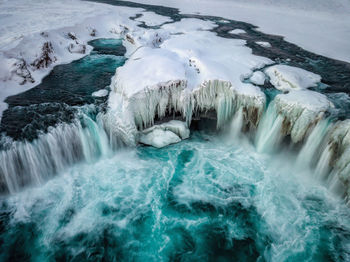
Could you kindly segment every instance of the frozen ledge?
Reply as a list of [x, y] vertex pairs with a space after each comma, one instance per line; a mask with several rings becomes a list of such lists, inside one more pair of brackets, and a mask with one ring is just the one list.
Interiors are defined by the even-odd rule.
[[275, 99], [275, 103], [276, 109], [279, 114], [283, 116], [282, 133], [286, 135], [290, 134], [293, 142], [296, 143], [302, 140], [305, 136], [310, 127], [316, 124], [323, 116], [326, 111], [334, 105], [328, 100], [326, 96], [320, 93], [314, 91], [304, 90], [302, 91], [292, 91], [286, 94], [281, 94], [277, 95]]
[[277, 89], [283, 91], [299, 90], [306, 89], [311, 87], [315, 87], [321, 81], [321, 77], [318, 75], [300, 68], [284, 65], [275, 65], [265, 69], [265, 73], [269, 76], [271, 84]]

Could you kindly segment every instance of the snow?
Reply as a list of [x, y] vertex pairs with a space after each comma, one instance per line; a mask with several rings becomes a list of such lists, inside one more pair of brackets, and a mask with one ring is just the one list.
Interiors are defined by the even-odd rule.
[[93, 92], [92, 95], [94, 97], [103, 97], [107, 96], [109, 92], [107, 91], [109, 90], [104, 89], [100, 89], [100, 90]]
[[0, 11], [0, 21], [2, 25], [0, 29], [0, 118], [3, 111], [8, 106], [3, 102], [5, 98], [25, 91], [39, 84], [44, 77], [58, 64], [67, 63], [80, 58], [89, 53], [92, 49], [86, 42], [96, 38], [122, 38], [126, 31], [136, 27], [137, 23], [128, 18], [143, 10], [137, 8], [117, 7], [108, 5], [82, 1], [70, 0], [56, 1], [52, 0], [46, 1], [32, 1], [16, 0], [14, 1], [2, 1]]
[[134, 0], [134, 2], [145, 3], [179, 8], [182, 14], [195, 14], [219, 16], [224, 18], [247, 22], [257, 26], [259, 30], [265, 33], [284, 36], [286, 40], [314, 53], [340, 60], [350, 62], [350, 47], [349, 43], [350, 35], [350, 2], [346, 0], [332, 0], [328, 1], [320, 0], [312, 0], [310, 1], [298, 0], [293, 1], [289, 0], [278, 1], [274, 0], [257, 0], [253, 1], [235, 0], [195, 0], [191, 1], [185, 0]]
[[159, 15], [153, 12], [141, 12], [142, 16], [134, 20], [138, 21], [143, 22], [148, 26], [158, 26], [164, 23], [173, 21], [170, 18], [165, 16]]
[[159, 48], [141, 47], [133, 54], [125, 64], [124, 66], [118, 68], [116, 72], [115, 91], [122, 93], [125, 97], [130, 97], [146, 89], [144, 88], [151, 89], [156, 88], [158, 84], [176, 80], [186, 80], [185, 71], [177, 54], [164, 49]]
[[185, 122], [174, 120], [160, 125], [155, 125], [150, 128], [143, 130], [141, 133], [139, 140], [142, 144], [150, 145], [157, 148], [161, 148], [167, 146], [171, 144], [177, 143], [184, 139], [188, 139], [190, 132]]
[[[175, 24], [170, 30], [176, 28], [181, 31], [181, 25], [185, 24], [185, 32], [190, 29], [194, 31], [180, 34], [167, 34], [166, 29], [154, 30], [149, 35], [139, 31], [131, 32], [128, 37], [133, 40], [126, 45], [129, 58], [125, 65], [117, 69], [116, 74], [112, 82], [112, 91], [123, 96], [123, 106], [131, 111], [136, 125], [140, 130], [153, 125], [156, 116], [160, 119], [173, 111], [180, 113], [189, 125], [193, 114], [214, 110], [217, 112], [218, 128], [224, 125], [239, 107], [245, 107], [248, 116], [255, 119], [251, 124], [256, 126], [263, 111], [266, 98], [259, 88], [242, 82], [244, 76], [252, 74], [253, 69], [261, 68], [273, 62], [269, 59], [253, 55], [251, 49], [245, 46], [245, 41], [236, 39], [224, 39], [219, 37], [214, 33], [202, 30], [202, 25], [199, 29], [195, 30], [193, 24], [200, 24], [202, 20], [191, 19], [186, 21], [181, 21]], [[160, 35], [166, 35], [156, 46], [147, 43], [153, 43], [152, 36], [158, 39]], [[111, 106], [115, 103], [112, 98], [108, 100]]]
[[235, 29], [230, 31], [227, 33], [236, 34], [246, 34], [246, 31], [242, 29]]
[[272, 45], [268, 42], [262, 41], [259, 41], [255, 42], [255, 43], [265, 48], [270, 48], [271, 46]]
[[250, 78], [250, 80], [253, 84], [258, 85], [264, 85], [266, 78], [265, 74], [263, 72], [259, 71], [255, 71]]
[[321, 81], [321, 77], [318, 75], [300, 68], [284, 65], [276, 65], [267, 68], [264, 72], [270, 77], [270, 83], [277, 89], [282, 91], [297, 90], [306, 89], [311, 87], [315, 87]]
[[279, 114], [283, 116], [284, 120], [285, 128], [284, 132], [291, 135], [292, 141], [296, 143], [302, 140], [305, 136], [310, 127], [315, 124], [324, 117], [324, 113], [330, 108], [334, 105], [328, 100], [326, 96], [320, 93], [314, 91], [306, 90], [300, 91], [291, 91], [286, 94], [280, 94], [275, 97], [274, 102], [275, 100], [276, 109]]

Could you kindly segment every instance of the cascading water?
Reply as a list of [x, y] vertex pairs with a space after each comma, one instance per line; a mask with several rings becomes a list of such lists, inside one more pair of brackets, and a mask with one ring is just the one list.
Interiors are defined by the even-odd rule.
[[[303, 146], [297, 158], [297, 165], [303, 167], [311, 167], [319, 156], [319, 150], [322, 144], [325, 140], [325, 136], [332, 126], [329, 121], [330, 120], [327, 119], [319, 121], [319, 122], [313, 129]], [[326, 158], [322, 160], [327, 164]]]
[[241, 106], [235, 114], [231, 121], [230, 128], [230, 135], [234, 138], [236, 138], [240, 136], [242, 130], [243, 124], [243, 109]]
[[264, 152], [269, 153], [275, 151], [278, 146], [282, 138], [281, 129], [282, 129], [283, 117], [277, 114], [274, 102], [271, 102], [268, 107], [266, 112], [263, 117], [259, 125], [256, 137], [256, 146], [258, 152]]
[[33, 183], [38, 185], [45, 181], [54, 174], [61, 172], [66, 168], [80, 161], [84, 161], [91, 162], [102, 156], [105, 156], [111, 153], [111, 148], [105, 130], [90, 116], [84, 112], [80, 112], [75, 120], [69, 124], [63, 123], [49, 129], [47, 133], [41, 135], [32, 142], [13, 142], [10, 147], [5, 150], [0, 151], [0, 163], [1, 161], [0, 171], [1, 191], [6, 192], [13, 193], [19, 190], [22, 186]]

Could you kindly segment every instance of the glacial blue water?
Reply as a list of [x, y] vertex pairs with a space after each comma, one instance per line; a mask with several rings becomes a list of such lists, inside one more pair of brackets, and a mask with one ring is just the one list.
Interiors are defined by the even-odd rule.
[[306, 173], [294, 173], [292, 156], [284, 154], [276, 156], [258, 154], [250, 143], [244, 140], [238, 141], [229, 136], [196, 131], [186, 141], [161, 149], [146, 147], [121, 150], [112, 155], [93, 162], [78, 164], [41, 186], [28, 188], [20, 193], [1, 199], [0, 228], [0, 261], [7, 261], [350, 261], [350, 213], [348, 208], [325, 188], [311, 179]]
[[[19, 183], [11, 195], [0, 195], [0, 261], [278, 261], [350, 261], [350, 211], [339, 196], [334, 195], [306, 168], [296, 168], [297, 155], [287, 148], [267, 154], [258, 153], [253, 140], [236, 133], [220, 133], [206, 129], [210, 122], [203, 121], [192, 127], [191, 138], [162, 149], [139, 146], [135, 148], [114, 148], [110, 145], [97, 113], [105, 111], [105, 98], [93, 98], [90, 93], [108, 86], [116, 68], [125, 62], [124, 50], [120, 40], [101, 39], [90, 42], [94, 49], [90, 55], [70, 64], [57, 66], [40, 85], [24, 93], [8, 98], [9, 108], [4, 114], [0, 130], [15, 140], [8, 151], [0, 151], [1, 169], [8, 164], [7, 175], [14, 168]], [[233, 37], [226, 33], [237, 26], [248, 31], [248, 44], [255, 53], [267, 56], [274, 60], [292, 58], [291, 64], [318, 71], [334, 91], [348, 92], [346, 83], [350, 75], [345, 73], [347, 67], [340, 62], [321, 57], [316, 65], [307, 65], [306, 58], [315, 56], [277, 37], [264, 35], [245, 23], [232, 21], [213, 30], [223, 37]], [[336, 106], [335, 116], [345, 118], [350, 112], [347, 94], [329, 92], [329, 96]], [[176, 21], [189, 15], [179, 15], [178, 10], [144, 5], [146, 9], [170, 16]], [[264, 39], [282, 47], [267, 53], [252, 43], [257, 39]], [[276, 95], [276, 91], [268, 86], [264, 89], [269, 101]], [[128, 2], [104, 0], [110, 3], [139, 6]], [[217, 21], [217, 17], [201, 17]], [[4, 191], [0, 180], [0, 190]]]

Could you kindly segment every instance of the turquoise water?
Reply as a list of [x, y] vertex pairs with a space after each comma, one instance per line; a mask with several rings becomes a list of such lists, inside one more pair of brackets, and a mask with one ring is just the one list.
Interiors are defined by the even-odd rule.
[[[38, 86], [24, 93], [8, 98], [9, 108], [4, 114], [0, 128], [12, 144], [0, 153], [0, 191], [13, 194], [0, 196], [0, 261], [278, 261], [350, 261], [350, 210], [338, 196], [332, 195], [312, 173], [296, 167], [297, 157], [290, 149], [281, 147], [277, 154], [257, 154], [255, 146], [242, 135], [219, 134], [208, 128], [212, 123], [203, 120], [193, 124], [190, 139], [162, 149], [141, 146], [122, 150], [118, 144], [113, 146], [99, 118], [106, 107], [106, 98], [93, 98], [90, 93], [108, 86], [116, 68], [125, 62], [125, 49], [119, 39], [98, 39], [90, 42], [94, 49], [90, 55], [69, 64], [57, 66]], [[232, 21], [213, 30], [223, 37], [233, 37], [226, 32], [238, 26], [249, 32], [248, 46], [257, 39], [274, 42], [284, 50], [265, 53], [256, 46], [252, 46], [254, 52], [277, 60], [291, 57], [294, 65], [298, 64], [308, 69], [308, 64], [301, 58], [315, 55], [298, 49], [278, 38], [257, 32], [252, 25]], [[347, 67], [338, 66], [339, 62], [321, 58], [319, 72], [329, 85], [334, 84], [334, 91], [344, 91], [350, 74], [343, 74]], [[327, 93], [337, 107], [330, 113], [339, 118], [346, 118], [350, 112], [347, 93]], [[181, 15], [173, 8], [143, 6], [177, 20], [193, 16]], [[278, 92], [267, 84], [264, 89], [269, 103]], [[5, 176], [13, 178], [13, 184], [4, 182]], [[135, 5], [128, 2], [113, 1], [117, 4]], [[216, 21], [216, 17], [200, 17]]]
[[291, 155], [270, 156], [258, 154], [250, 143], [244, 140], [236, 142], [228, 135], [223, 136], [201, 132], [194, 132], [189, 139], [178, 144], [161, 149], [146, 147], [118, 151], [111, 156], [87, 163], [78, 164], [41, 186], [28, 188], [22, 192], [1, 200], [0, 229], [0, 261], [179, 261], [350, 261], [350, 213], [348, 208], [321, 185], [309, 180], [307, 174], [293, 172]]

